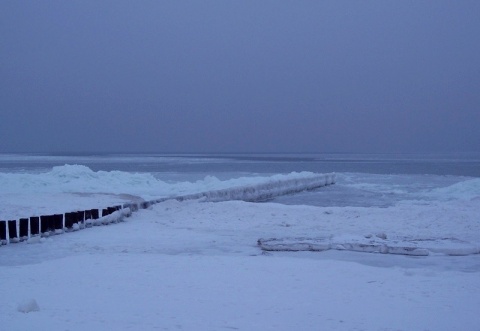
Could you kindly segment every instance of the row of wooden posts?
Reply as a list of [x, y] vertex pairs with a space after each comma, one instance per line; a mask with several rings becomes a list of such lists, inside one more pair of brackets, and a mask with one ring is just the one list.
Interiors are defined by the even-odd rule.
[[[21, 218], [17, 220], [0, 220], [0, 245], [12, 243], [16, 243], [27, 240], [31, 238], [40, 236], [45, 237], [56, 234], [73, 231], [92, 226], [96, 224], [107, 224], [104, 222], [97, 222], [118, 211], [129, 211], [118, 214], [123, 217], [141, 208], [148, 208], [153, 202], [143, 202], [138, 204], [134, 203], [130, 203], [108, 207], [101, 209], [92, 209], [79, 211], [67, 212], [63, 214], [56, 214], [50, 215], [34, 216], [27, 218]], [[113, 222], [117, 221], [116, 219], [112, 219]], [[121, 220], [120, 216], [118, 220]]]
[[[57, 214], [38, 216], [34, 216], [27, 218], [21, 218], [17, 220], [0, 220], [0, 246], [12, 243], [16, 243], [24, 241], [34, 237], [45, 237], [86, 228], [96, 225], [101, 225], [118, 222], [122, 220], [124, 216], [130, 216], [132, 212], [142, 209], [146, 209], [155, 204], [171, 199], [182, 201], [204, 197], [206, 193], [197, 193], [188, 195], [144, 201], [137, 203], [128, 203], [121, 205], [117, 205], [101, 209], [93, 209], [69, 212], [62, 214]], [[108, 218], [118, 211], [118, 217]]]

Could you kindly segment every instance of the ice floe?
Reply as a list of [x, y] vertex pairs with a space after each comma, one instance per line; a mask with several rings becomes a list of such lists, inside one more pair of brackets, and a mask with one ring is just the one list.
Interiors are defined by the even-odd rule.
[[294, 237], [259, 239], [258, 244], [263, 251], [310, 251], [343, 250], [361, 252], [404, 255], [421, 256], [426, 256], [432, 254], [441, 254], [457, 256], [476, 254], [480, 253], [480, 246], [476, 244], [465, 241], [455, 238], [417, 238], [395, 237], [391, 238], [383, 233], [377, 234], [369, 234], [364, 236], [352, 235], [334, 235], [326, 237], [318, 237], [314, 238], [304, 237]]

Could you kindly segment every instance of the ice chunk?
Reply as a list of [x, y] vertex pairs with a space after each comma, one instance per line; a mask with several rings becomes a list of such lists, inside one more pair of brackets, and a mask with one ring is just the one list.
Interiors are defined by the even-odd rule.
[[281, 238], [259, 239], [257, 244], [265, 251], [322, 251], [330, 249], [374, 253], [419, 256], [426, 256], [432, 253], [456, 256], [465, 255], [480, 254], [480, 247], [476, 244], [454, 238], [394, 238], [387, 239], [386, 234], [373, 236], [372, 234], [365, 236], [354, 236], [340, 235], [327, 237], [313, 238]]
[[29, 300], [19, 304], [17, 308], [18, 312], [27, 313], [31, 312], [38, 311], [40, 310], [39, 306], [35, 299], [31, 299]]

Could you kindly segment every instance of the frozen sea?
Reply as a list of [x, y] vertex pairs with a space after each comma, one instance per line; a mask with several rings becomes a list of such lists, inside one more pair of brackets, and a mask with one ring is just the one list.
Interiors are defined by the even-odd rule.
[[114, 172], [118, 171], [139, 174], [149, 174], [166, 183], [195, 182], [211, 177], [224, 181], [232, 178], [253, 177], [260, 177], [297, 172], [330, 173], [334, 171], [337, 175], [337, 185], [314, 192], [279, 198], [276, 202], [288, 204], [303, 204], [321, 206], [387, 206], [400, 200], [421, 198], [422, 193], [438, 188], [446, 187], [466, 180], [480, 177], [480, 154], [469, 154], [233, 154], [211, 155], [204, 154], [166, 155], [149, 154], [127, 155], [110, 154], [94, 155], [38, 155], [0, 154], [0, 173], [4, 176], [11, 174], [36, 174], [47, 173], [55, 167], [66, 165], [83, 165], [94, 171]]
[[[450, 254], [452, 246], [434, 247], [427, 256], [369, 253], [342, 249], [354, 242], [368, 238], [386, 238], [392, 242], [441, 243], [448, 239], [480, 248], [480, 154], [437, 155], [282, 154], [180, 155], [34, 155], [2, 154], [0, 158], [0, 219], [14, 219], [52, 212], [60, 212], [138, 199], [149, 199], [261, 183], [280, 175], [336, 172], [336, 183], [319, 189], [279, 197], [260, 203], [238, 201], [212, 202], [170, 200], [135, 213], [124, 222], [60, 235], [33, 242], [24, 242], [0, 247], [0, 321], [5, 330], [47, 329], [54, 330], [155, 330], [480, 330], [480, 254]], [[299, 238], [329, 238], [342, 248], [318, 252], [262, 251], [257, 244], [259, 238], [276, 238], [294, 242]]]

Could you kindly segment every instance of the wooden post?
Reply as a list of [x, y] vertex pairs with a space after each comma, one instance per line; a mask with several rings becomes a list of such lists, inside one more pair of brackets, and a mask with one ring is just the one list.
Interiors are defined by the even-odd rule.
[[0, 245], [8, 243], [7, 242], [7, 230], [6, 232], [7, 222], [5, 221], [0, 221]]
[[55, 228], [55, 224], [54, 217], [53, 215], [42, 215], [41, 217], [40, 215], [41, 223], [41, 234], [47, 236], [51, 235], [50, 234], [50, 232], [53, 232]]
[[31, 236], [35, 236], [40, 234], [40, 218], [38, 217], [30, 217], [30, 232]]
[[105, 209], [102, 209], [101, 217], [103, 217], [109, 215], [109, 209], [107, 208], [103, 208]]
[[17, 221], [15, 220], [10, 220], [9, 219], [8, 224], [9, 242], [19, 242], [19, 240], [17, 228]]
[[67, 229], [68, 230], [72, 230], [73, 224], [76, 223], [76, 213], [68, 212], [66, 213], [65, 214], [65, 226]]
[[77, 223], [80, 227], [80, 228], [84, 228], [85, 216], [85, 212], [83, 211], [77, 211], [76, 213], [76, 217]]
[[99, 217], [99, 210], [97, 209], [92, 209], [91, 211], [91, 215], [92, 219], [98, 219]]
[[27, 240], [29, 237], [29, 219], [27, 218], [22, 218], [19, 220], [20, 226], [19, 225], [20, 231], [20, 240]]
[[54, 216], [53, 214], [54, 221], [54, 225], [55, 233], [60, 234], [58, 233], [63, 233], [64, 226], [63, 221], [63, 214], [55, 214]]
[[92, 215], [91, 210], [85, 210], [85, 220], [87, 220], [92, 219]]

